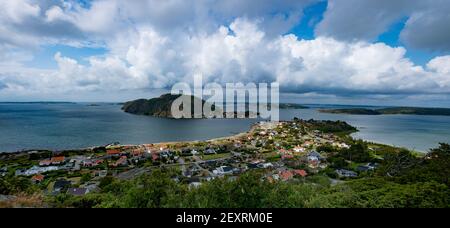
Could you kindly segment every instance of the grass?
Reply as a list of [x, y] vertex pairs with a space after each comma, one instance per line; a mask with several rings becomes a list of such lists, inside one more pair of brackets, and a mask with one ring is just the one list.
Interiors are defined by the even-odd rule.
[[227, 157], [231, 156], [230, 155], [230, 153], [222, 153], [220, 154], [215, 154], [203, 155], [202, 159], [205, 160], [210, 160], [219, 159]]

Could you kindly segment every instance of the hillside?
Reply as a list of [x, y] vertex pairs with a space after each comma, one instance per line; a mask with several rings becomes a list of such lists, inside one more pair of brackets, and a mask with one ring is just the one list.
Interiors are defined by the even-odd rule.
[[[132, 101], [127, 102], [123, 104], [122, 110], [128, 113], [139, 115], [145, 115], [157, 117], [173, 118], [171, 111], [171, 107], [173, 102], [182, 95], [164, 94], [159, 97], [150, 99], [149, 100], [145, 99], [140, 99]], [[200, 99], [190, 95], [191, 99], [193, 105], [194, 103], [194, 99]], [[202, 104], [206, 103], [202, 99]]]

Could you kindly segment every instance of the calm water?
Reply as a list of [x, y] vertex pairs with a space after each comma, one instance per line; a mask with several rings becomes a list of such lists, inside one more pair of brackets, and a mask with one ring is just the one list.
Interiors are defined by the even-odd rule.
[[[258, 120], [231, 120], [227, 119], [175, 120], [132, 115], [122, 112], [119, 105], [103, 104], [99, 106], [89, 106], [85, 104], [11, 104], [1, 103], [0, 108], [0, 151], [7, 152], [28, 149], [71, 149], [102, 145], [114, 142], [119, 142], [125, 144], [136, 144], [169, 141], [201, 140], [231, 135], [248, 130], [251, 124]], [[281, 118], [288, 120], [294, 117], [336, 120], [343, 120], [359, 128], [360, 132], [356, 133], [355, 137], [383, 143], [406, 147], [422, 151], [426, 151], [431, 147], [437, 146], [438, 142], [450, 142], [450, 117], [401, 115], [367, 116], [331, 114], [320, 113], [313, 107], [312, 109], [296, 110], [281, 110]]]

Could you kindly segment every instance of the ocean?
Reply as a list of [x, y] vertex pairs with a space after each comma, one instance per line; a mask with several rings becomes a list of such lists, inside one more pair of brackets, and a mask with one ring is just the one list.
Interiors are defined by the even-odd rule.
[[[177, 120], [134, 115], [122, 112], [120, 105], [103, 103], [94, 105], [83, 103], [0, 103], [0, 152], [11, 152], [23, 150], [42, 149], [57, 150], [76, 149], [109, 144], [115, 142], [119, 142], [123, 144], [136, 144], [175, 141], [203, 140], [232, 135], [249, 130], [250, 126], [258, 120], [254, 119], [199, 119]], [[360, 132], [354, 133], [354, 137], [376, 142], [398, 146], [425, 152], [430, 148], [437, 147], [439, 142], [450, 143], [450, 116], [444, 116], [388, 115], [373, 116], [359, 115], [331, 114], [317, 112], [321, 108], [333, 108], [333, 106], [319, 105], [309, 105], [311, 109], [298, 109], [280, 110], [280, 117], [284, 120], [290, 120], [295, 117], [306, 119], [337, 120], [343, 120], [358, 128]]]

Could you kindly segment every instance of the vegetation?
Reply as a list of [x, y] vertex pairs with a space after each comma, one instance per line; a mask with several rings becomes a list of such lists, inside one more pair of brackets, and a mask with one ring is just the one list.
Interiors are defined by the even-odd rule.
[[[299, 182], [278, 182], [272, 183], [262, 180], [260, 172], [249, 172], [242, 175], [235, 180], [224, 178], [216, 179], [210, 182], [205, 182], [197, 188], [173, 181], [170, 177], [170, 173], [156, 170], [151, 175], [144, 175], [134, 180], [123, 181], [110, 177], [105, 177], [101, 183], [101, 192], [80, 197], [64, 195], [49, 198], [47, 204], [56, 207], [125, 207], [140, 208], [147, 207], [228, 208], [262, 208], [285, 207], [337, 207], [362, 208], [419, 207], [424, 208], [429, 207], [450, 208], [449, 170], [450, 146], [443, 143], [440, 148], [434, 149], [425, 158], [416, 158], [416, 161], [400, 162], [393, 161], [405, 160], [403, 151], [394, 157], [390, 158], [382, 165], [386, 166], [372, 176], [346, 182], [332, 186], [325, 176], [314, 176]], [[400, 171], [393, 173], [384, 173], [393, 168]], [[417, 165], [405, 165], [411, 162]]]
[[344, 121], [330, 121], [326, 120], [322, 121], [312, 120], [307, 120], [293, 119], [297, 122], [300, 123], [304, 126], [308, 127], [312, 130], [316, 130], [320, 131], [324, 133], [341, 133], [346, 134], [351, 133], [357, 131], [357, 129]]
[[[127, 102], [123, 105], [122, 110], [129, 113], [140, 115], [146, 115], [158, 117], [172, 118], [171, 107], [173, 102], [181, 96], [183, 95], [164, 94], [157, 98], [153, 98], [148, 100], [144, 99], [140, 99], [132, 101]], [[193, 107], [195, 99], [200, 99], [193, 96], [189, 96], [188, 99], [190, 99]], [[206, 101], [201, 100], [202, 104]], [[195, 110], [191, 107], [192, 112]]]
[[325, 109], [319, 110], [320, 112], [338, 114], [344, 114], [367, 115], [377, 115], [396, 114], [400, 114], [423, 115], [439, 115], [450, 116], [450, 108], [430, 108], [408, 107], [389, 107], [391, 108], [373, 109], [356, 108], [348, 109]]
[[[20, 197], [23, 202], [31, 201], [36, 205], [52, 207], [76, 207], [80, 208], [101, 207], [123, 207], [140, 208], [149, 207], [154, 208], [165, 207], [210, 208], [262, 208], [285, 207], [348, 207], [352, 208], [405, 207], [439, 207], [446, 208], [450, 207], [450, 187], [449, 183], [450, 169], [450, 145], [442, 144], [439, 148], [433, 149], [425, 157], [416, 157], [404, 150], [394, 153], [388, 153], [384, 158], [378, 171], [364, 178], [348, 181], [332, 186], [326, 176], [317, 175], [295, 182], [269, 182], [262, 179], [262, 174], [257, 171], [245, 173], [235, 180], [224, 178], [219, 178], [209, 182], [204, 182], [200, 187], [191, 187], [186, 184], [172, 180], [173, 170], [155, 170], [150, 174], [146, 174], [132, 180], [121, 180], [108, 176], [102, 179], [99, 186], [101, 192], [88, 194], [84, 196], [74, 196], [63, 194], [48, 197], [42, 202], [35, 202], [39, 197], [32, 193], [39, 192], [29, 183], [28, 179], [16, 178], [1, 178], [0, 183], [0, 194], [8, 194], [14, 192], [27, 192], [32, 195], [28, 198]], [[350, 148], [347, 152], [359, 150], [367, 151], [361, 141]], [[358, 153], [357, 157], [361, 161], [367, 161], [365, 153]], [[347, 156], [345, 151], [342, 156]]]

